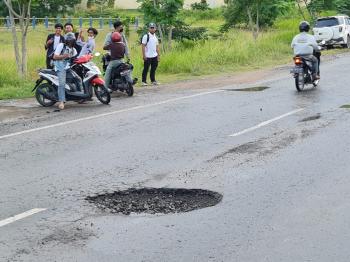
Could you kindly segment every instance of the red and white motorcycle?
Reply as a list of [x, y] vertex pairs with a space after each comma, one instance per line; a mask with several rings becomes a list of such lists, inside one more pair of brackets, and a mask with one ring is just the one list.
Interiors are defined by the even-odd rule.
[[[74, 101], [91, 100], [93, 94], [93, 90], [98, 100], [104, 104], [109, 104], [111, 97], [107, 89], [105, 88], [104, 81], [101, 77], [101, 70], [92, 62], [93, 54], [88, 54], [74, 60], [67, 72], [67, 76], [65, 89], [67, 101]], [[39, 77], [33, 90], [32, 90], [35, 94], [37, 100], [42, 106], [46, 107], [54, 105], [58, 100], [58, 86], [59, 84], [58, 77], [55, 71], [51, 69], [39, 69]], [[94, 56], [100, 56], [97, 52]]]

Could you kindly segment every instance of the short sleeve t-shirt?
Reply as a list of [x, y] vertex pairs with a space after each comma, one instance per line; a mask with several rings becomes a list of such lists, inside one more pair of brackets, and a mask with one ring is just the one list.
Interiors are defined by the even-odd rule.
[[157, 36], [154, 34], [148, 33], [149, 37], [148, 43], [147, 40], [147, 34], [145, 34], [142, 38], [142, 44], [145, 45], [145, 54], [147, 58], [153, 58], [158, 56], [157, 49], [158, 44], [159, 46], [159, 42]]
[[[67, 46], [64, 45], [64, 43], [60, 43], [55, 50], [54, 54], [57, 55], [69, 54], [69, 58], [71, 58], [77, 55], [77, 52], [75, 48], [71, 48]], [[54, 60], [55, 70], [55, 71], [59, 71], [67, 69], [69, 66], [69, 61], [67, 60]]]
[[55, 34], [54, 41], [54, 51], [56, 49], [60, 42], [61, 38], [60, 34], [59, 36], [57, 36]]

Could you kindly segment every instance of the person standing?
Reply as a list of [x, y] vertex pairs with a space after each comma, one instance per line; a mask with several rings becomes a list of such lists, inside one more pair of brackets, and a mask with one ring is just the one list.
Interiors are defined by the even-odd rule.
[[94, 28], [89, 28], [87, 31], [88, 35], [88, 39], [86, 42], [82, 41], [82, 33], [80, 33], [78, 38], [77, 43], [82, 46], [82, 48], [78, 56], [79, 57], [80, 57], [87, 54], [92, 54], [94, 50], [96, 44], [95, 43], [95, 38], [98, 34], [98, 31]]
[[81, 40], [81, 42], [84, 42], [84, 38], [81, 34], [77, 33], [74, 32], [74, 27], [72, 23], [69, 22], [65, 23], [64, 28], [65, 34], [69, 33], [73, 33], [75, 35], [75, 39], [76, 41], [74, 47], [79, 55], [80, 51], [81, 53], [82, 45], [78, 44], [77, 40], [78, 40], [79, 37]]
[[64, 38], [62, 35], [63, 25], [59, 23], [55, 24], [55, 33], [53, 34], [49, 34], [47, 37], [47, 39], [45, 45], [45, 49], [47, 50], [46, 59], [46, 67], [49, 69], [53, 69], [53, 59], [52, 61], [53, 55], [55, 50], [59, 44], [64, 42]]
[[159, 42], [157, 37], [155, 33], [156, 31], [156, 26], [154, 23], [150, 23], [149, 26], [149, 32], [143, 36], [141, 41], [142, 45], [142, 53], [144, 62], [144, 66], [142, 74], [142, 86], [147, 86], [147, 76], [149, 68], [150, 66], [150, 79], [152, 84], [154, 85], [158, 85], [158, 83], [155, 78], [156, 69], [157, 69], [160, 59]]
[[[120, 33], [121, 35], [122, 40], [120, 40], [124, 43], [125, 49], [125, 55], [127, 59], [130, 59], [130, 55], [129, 51], [128, 44], [127, 40], [123, 32], [124, 30], [123, 24], [122, 22], [118, 20], [113, 24], [114, 30], [114, 32], [116, 32]], [[113, 42], [111, 38], [113, 33], [113, 32], [111, 32], [107, 34], [105, 40], [103, 49], [108, 50], [106, 47], [111, 46], [109, 45]]]

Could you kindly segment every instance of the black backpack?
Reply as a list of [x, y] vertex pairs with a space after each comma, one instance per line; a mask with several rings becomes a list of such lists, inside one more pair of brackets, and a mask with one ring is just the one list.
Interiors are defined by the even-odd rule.
[[143, 35], [140, 39], [140, 44], [142, 44], [142, 40], [145, 35], [147, 35], [147, 39], [146, 46], [148, 44], [150, 37], [148, 32], [147, 34]]

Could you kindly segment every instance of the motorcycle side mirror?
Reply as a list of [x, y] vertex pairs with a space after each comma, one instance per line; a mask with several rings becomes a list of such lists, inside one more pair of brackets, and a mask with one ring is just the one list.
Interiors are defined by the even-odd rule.
[[98, 57], [102, 54], [98, 52], [97, 52], [93, 55], [96, 57]]

